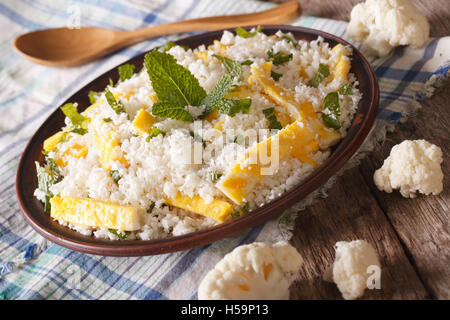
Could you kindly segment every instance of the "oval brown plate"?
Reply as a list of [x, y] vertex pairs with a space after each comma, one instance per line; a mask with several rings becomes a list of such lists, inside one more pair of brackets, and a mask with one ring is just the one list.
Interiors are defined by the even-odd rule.
[[[155, 240], [140, 240], [118, 241], [105, 240], [83, 235], [60, 225], [44, 212], [42, 203], [34, 197], [33, 193], [37, 186], [37, 181], [34, 161], [42, 162], [43, 157], [41, 153], [43, 141], [48, 137], [60, 130], [64, 123], [64, 115], [59, 109], [55, 110], [32, 137], [22, 155], [18, 168], [16, 179], [16, 192], [26, 220], [38, 233], [53, 242], [73, 250], [94, 254], [113, 256], [135, 256], [152, 255], [184, 250], [210, 243], [244, 231], [250, 228], [278, 215], [298, 201], [304, 198], [323, 184], [345, 164], [357, 150], [368, 134], [375, 120], [379, 99], [379, 90], [376, 78], [368, 62], [358, 50], [353, 47], [352, 66], [351, 71], [357, 78], [359, 82], [359, 88], [363, 95], [353, 122], [345, 138], [336, 146], [327, 161], [319, 167], [302, 183], [276, 200], [244, 216], [211, 228], [185, 235]], [[332, 46], [341, 43], [350, 47], [351, 44], [333, 35], [317, 30], [291, 26], [265, 26], [263, 32], [267, 34], [273, 34], [280, 30], [284, 32], [290, 32], [298, 39], [310, 41], [320, 36]], [[79, 110], [83, 110], [89, 106], [88, 94], [90, 90], [97, 91], [103, 91], [111, 77], [116, 83], [118, 78], [117, 67], [103, 74], [63, 102], [77, 102]], [[221, 37], [223, 31], [216, 31], [193, 36], [177, 41], [178, 44], [194, 48], [202, 44], [208, 45]], [[127, 61], [136, 65], [137, 69], [142, 66], [145, 52]]]

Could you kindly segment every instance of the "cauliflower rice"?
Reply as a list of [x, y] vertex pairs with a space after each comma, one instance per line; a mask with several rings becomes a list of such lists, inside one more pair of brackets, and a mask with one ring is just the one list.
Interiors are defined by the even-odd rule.
[[[237, 163], [256, 142], [245, 144], [237, 138], [248, 130], [264, 130], [266, 137], [275, 135], [276, 131], [269, 131], [270, 122], [262, 111], [269, 108], [279, 111], [284, 108], [268, 97], [257, 83], [247, 86], [252, 105], [247, 113], [239, 112], [232, 116], [222, 113], [212, 120], [200, 119], [205, 107], [186, 106], [186, 110], [193, 116], [195, 122], [187, 122], [157, 117], [153, 126], [165, 133], [151, 138], [137, 130], [132, 122], [140, 110], [145, 109], [150, 115], [155, 101], [155, 90], [144, 65], [141, 71], [107, 88], [124, 104], [125, 112], [117, 114], [106, 101], [104, 92], [98, 99], [100, 104], [82, 114], [90, 119], [85, 134], [70, 133], [58, 143], [56, 148], [47, 154], [47, 158], [58, 159], [61, 178], [49, 187], [49, 192], [62, 198], [71, 197], [104, 201], [119, 204], [149, 208], [140, 229], [127, 232], [127, 239], [147, 240], [190, 233], [222, 223], [217, 220], [166, 204], [165, 199], [182, 194], [191, 197], [198, 195], [208, 204], [215, 198], [229, 202], [235, 212], [243, 208], [229, 199], [217, 186]], [[326, 114], [323, 105], [324, 98], [331, 92], [337, 92], [345, 82], [352, 85], [352, 93], [339, 94], [340, 117], [340, 128], [336, 130], [342, 139], [350, 125], [361, 96], [356, 79], [350, 72], [343, 77], [326, 77], [316, 88], [308, 85], [318, 72], [319, 64], [325, 64], [331, 69], [338, 64], [343, 52], [352, 53], [350, 48], [333, 49], [320, 37], [314, 41], [292, 41], [293, 35], [280, 32], [271, 37], [261, 32], [247, 39], [225, 30], [220, 40], [207, 47], [203, 45], [193, 50], [175, 46], [166, 52], [174, 57], [177, 62], [192, 73], [206, 92], [210, 93], [221, 77], [228, 73], [227, 68], [213, 55], [218, 54], [239, 62], [251, 60], [251, 64], [242, 64], [242, 79], [234, 79], [234, 87], [245, 86], [253, 69], [268, 62], [268, 51], [292, 55], [288, 62], [272, 67], [280, 77], [275, 83], [286, 92], [290, 92], [298, 103], [309, 101], [317, 114]], [[329, 145], [310, 154], [310, 162], [291, 157], [281, 160], [275, 173], [262, 178], [245, 198], [246, 207], [251, 210], [268, 203], [295, 187], [312, 173], [316, 166], [324, 162], [330, 154]], [[117, 158], [124, 157], [128, 165], [120, 161], [111, 161], [109, 171], [98, 160], [102, 155], [95, 143], [95, 134], [109, 134], [121, 143], [112, 151]], [[118, 234], [106, 228], [95, 226], [78, 225], [59, 219], [59, 223], [85, 235], [114, 240], [119, 240]], [[186, 161], [195, 145], [203, 149], [203, 161]], [[74, 145], [87, 146], [88, 152], [83, 157], [75, 157], [70, 151]], [[34, 195], [44, 203], [47, 193], [38, 188]], [[116, 183], [111, 177], [110, 170], [115, 172], [121, 177]], [[220, 173], [216, 181], [212, 181], [211, 173]], [[66, 117], [66, 128], [74, 125]]]

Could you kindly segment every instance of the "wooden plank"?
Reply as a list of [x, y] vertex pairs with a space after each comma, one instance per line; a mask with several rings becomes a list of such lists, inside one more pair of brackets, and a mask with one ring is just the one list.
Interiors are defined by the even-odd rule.
[[334, 284], [326, 283], [322, 278], [327, 268], [333, 263], [335, 255], [334, 244], [339, 241], [348, 241], [358, 239], [365, 239], [374, 246], [378, 254], [382, 266], [381, 285], [381, 290], [366, 290], [363, 299], [421, 299], [428, 298], [428, 294], [410, 263], [391, 225], [373, 197], [357, 167], [346, 172], [336, 183], [329, 192], [328, 198], [318, 201], [318, 203], [299, 213], [291, 242], [298, 250], [305, 260], [300, 279], [294, 283], [291, 289], [291, 299], [341, 299], [341, 295]]
[[[367, 183], [371, 188], [381, 206], [393, 225], [404, 246], [408, 250], [412, 263], [432, 297], [439, 299], [450, 299], [450, 230], [449, 226], [450, 216], [450, 191], [449, 184], [450, 164], [447, 156], [450, 151], [450, 135], [448, 127], [450, 116], [450, 111], [446, 102], [450, 101], [450, 92], [447, 86], [447, 91], [438, 93], [424, 104], [422, 109], [417, 116], [398, 126], [394, 133], [388, 135], [386, 142], [380, 150], [374, 153], [363, 162], [360, 167]], [[445, 158], [442, 167], [444, 175], [444, 192], [437, 196], [419, 196], [414, 199], [405, 199], [396, 191], [391, 194], [378, 191], [373, 182], [373, 172], [381, 166], [384, 160], [389, 154], [392, 146], [406, 139], [425, 139], [441, 147]]]
[[[341, 298], [334, 284], [328, 284], [321, 279], [326, 267], [333, 262], [334, 254], [333, 245], [337, 240], [365, 238], [375, 245], [382, 258], [383, 271], [381, 292], [367, 291], [364, 298], [403, 298], [407, 299], [428, 297], [442, 299], [450, 299], [450, 273], [449, 209], [450, 203], [448, 178], [444, 178], [444, 192], [439, 196], [404, 199], [398, 193], [388, 194], [379, 192], [373, 184], [372, 178], [374, 170], [380, 166], [393, 145], [405, 139], [425, 138], [441, 146], [444, 152], [443, 177], [448, 177], [449, 171], [448, 154], [450, 141], [448, 127], [450, 112], [448, 105], [450, 94], [447, 83], [444, 92], [436, 93], [434, 97], [426, 102], [418, 117], [398, 126], [394, 134], [390, 134], [383, 147], [363, 162], [359, 169], [353, 169], [345, 173], [330, 190], [328, 198], [300, 213], [292, 242], [304, 256], [306, 262], [302, 276], [292, 289], [292, 298], [312, 299], [323, 298], [330, 299]], [[450, 2], [437, 0], [424, 1], [410, 0], [430, 21], [430, 36], [435, 37], [448, 36], [450, 32], [450, 21], [448, 17]], [[362, 0], [343, 0], [335, 1], [313, 0], [300, 0], [304, 14], [349, 21], [352, 7]], [[330, 212], [340, 219], [330, 218]], [[270, 0], [279, 3], [287, 0]]]

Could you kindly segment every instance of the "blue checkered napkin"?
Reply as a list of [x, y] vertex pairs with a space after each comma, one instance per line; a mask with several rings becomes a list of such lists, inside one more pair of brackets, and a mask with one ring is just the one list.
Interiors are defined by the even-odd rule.
[[[145, 41], [125, 49], [111, 56], [78, 68], [56, 69], [32, 64], [14, 52], [11, 43], [15, 37], [28, 31], [77, 23], [121, 30], [132, 30], [143, 27], [196, 17], [251, 12], [269, 8], [271, 4], [256, 1], [234, 0], [191, 0], [123, 1], [119, 0], [96, 2], [83, 1], [3, 0], [0, 4], [0, 30], [9, 30], [0, 34], [0, 146], [0, 299], [195, 299], [198, 283], [222, 256], [237, 246], [255, 241], [272, 241], [285, 235], [278, 220], [269, 221], [240, 235], [187, 251], [151, 257], [129, 258], [118, 258], [89, 255], [72, 251], [46, 241], [35, 232], [23, 220], [15, 194], [15, 174], [19, 158], [29, 138], [55, 107], [69, 95], [107, 70], [136, 55], [165, 42], [186, 35], [177, 35]], [[381, 59], [370, 61], [379, 79], [381, 94], [380, 109], [374, 133], [383, 133], [386, 127], [394, 125], [416, 109], [419, 102], [429, 96], [442, 77], [448, 75], [450, 37], [432, 40], [425, 49], [398, 48], [391, 56]], [[347, 39], [345, 32], [348, 23], [312, 17], [303, 17], [292, 24], [324, 30]]]

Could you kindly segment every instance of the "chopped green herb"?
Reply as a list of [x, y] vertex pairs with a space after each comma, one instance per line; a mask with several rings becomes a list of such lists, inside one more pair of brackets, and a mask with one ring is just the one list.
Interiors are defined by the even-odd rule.
[[292, 60], [293, 56], [292, 54], [285, 55], [280, 51], [276, 53], [273, 52], [273, 48], [271, 48], [267, 53], [268, 56], [272, 63], [277, 66], [282, 65], [291, 60]]
[[151, 133], [150, 134], [146, 139], [147, 143], [148, 142], [153, 138], [161, 134], [164, 136], [165, 134], [166, 133], [156, 127], [152, 127], [151, 129]]
[[243, 38], [250, 38], [254, 37], [257, 33], [261, 32], [264, 29], [260, 26], [258, 26], [256, 30], [253, 32], [248, 31], [241, 27], [239, 27], [235, 29], [236, 35], [237, 35]]
[[38, 189], [45, 193], [44, 211], [48, 213], [50, 212], [50, 200], [53, 196], [52, 192], [50, 191], [50, 187], [55, 183], [56, 183], [60, 176], [59, 170], [53, 160], [53, 159], [46, 157], [47, 165], [41, 167], [38, 161], [35, 162], [36, 169], [38, 182]]
[[132, 77], [133, 73], [134, 73], [135, 65], [131, 64], [125, 64], [120, 66], [119, 65], [118, 69], [120, 81], [123, 81], [128, 79]]
[[121, 231], [113, 229], [109, 229], [107, 230], [116, 236], [121, 240], [125, 240], [130, 234], [132, 232], [128, 231]]
[[244, 141], [244, 137], [240, 134], [238, 135], [234, 138], [233, 142], [237, 144], [242, 145]]
[[249, 204], [250, 203], [246, 202], [243, 207], [236, 211], [231, 214], [232, 219], [233, 218], [236, 218], [244, 215], [248, 213], [249, 211]]
[[114, 87], [114, 83], [112, 79], [110, 77], [109, 79], [109, 86]]
[[[62, 110], [62, 111], [70, 121], [72, 125], [72, 129], [70, 132], [76, 133], [82, 135], [86, 134], [89, 131], [85, 128], [87, 128], [87, 124], [89, 123], [90, 119], [85, 117], [78, 113], [76, 104], [71, 103], [67, 103], [59, 108]], [[64, 141], [66, 137], [66, 136], [63, 135], [60, 140], [61, 143], [64, 137]]]
[[76, 104], [71, 103], [67, 103], [60, 107], [60, 108], [66, 117], [70, 119], [71, 122], [74, 127], [80, 127], [89, 119], [85, 117], [78, 113]]
[[213, 54], [213, 58], [214, 57], [223, 63], [224, 66], [231, 75], [235, 77], [238, 81], [241, 79], [242, 75], [242, 68], [241, 63], [238, 62], [228, 58], [215, 54]]
[[193, 122], [194, 120], [190, 113], [186, 110], [184, 106], [170, 105], [172, 104], [160, 102], [157, 102], [153, 105], [152, 110], [152, 114], [158, 117], [163, 118], [169, 118], [174, 119], [180, 121], [189, 122]]
[[[157, 50], [164, 53], [171, 49], [173, 47], [178, 46], [175, 42], [171, 41], [169, 41], [164, 44], [165, 45], [160, 46]], [[190, 48], [189, 47], [184, 45], [178, 45], [181, 47], [186, 51]]]
[[290, 37], [286, 35], [282, 35], [280, 38], [280, 40], [285, 40], [290, 43], [296, 48], [298, 47], [298, 43], [293, 39]]
[[266, 108], [268, 109], [264, 109], [263, 112], [266, 118], [269, 122], [269, 129], [282, 129], [282, 125], [281, 124], [276, 117], [274, 108]]
[[113, 170], [109, 172], [109, 176], [112, 178], [115, 183], [119, 183], [117, 182], [122, 178], [118, 170]]
[[103, 118], [103, 120], [105, 123], [112, 122], [112, 119], [108, 117], [109, 118]]
[[239, 112], [241, 112], [245, 114], [248, 114], [250, 109], [252, 99], [248, 98], [244, 98], [246, 99], [237, 100], [231, 99], [222, 99], [219, 104], [218, 108], [218, 112], [223, 114], [227, 114], [228, 116], [233, 117]]
[[160, 46], [157, 50], [164, 53], [169, 50], [173, 47], [177, 46], [177, 44], [176, 43], [172, 41], [169, 41], [164, 44], [165, 45]]
[[339, 118], [341, 114], [339, 102], [339, 97], [337, 92], [331, 92], [324, 98], [323, 107], [324, 110], [328, 110], [328, 113], [324, 113], [322, 114], [322, 118], [324, 122], [327, 126], [332, 128], [336, 130], [340, 129], [341, 125], [339, 119]]
[[88, 133], [88, 130], [80, 127], [81, 128], [75, 128], [71, 130], [70, 131], [70, 132], [75, 133], [80, 135], [84, 135], [84, 134]]
[[213, 172], [212, 171], [210, 175], [211, 179], [211, 180], [213, 183], [219, 180], [222, 175], [222, 174], [216, 171]]
[[253, 64], [253, 61], [251, 60], [246, 60], [242, 62], [241, 61], [241, 65], [248, 65], [246, 66], [251, 65]]
[[154, 202], [152, 202], [147, 210], [147, 213], [151, 213], [155, 207], [156, 203]]
[[346, 83], [341, 85], [338, 90], [339, 94], [344, 95], [351, 95], [353, 91], [353, 88], [351, 84], [350, 83]]
[[276, 72], [272, 70], [271, 71], [271, 77], [276, 81], [278, 81], [282, 75], [282, 74]]
[[94, 104], [98, 99], [101, 95], [101, 93], [99, 92], [90, 91], [89, 94], [89, 99], [91, 104]]
[[116, 100], [113, 94], [108, 90], [106, 90], [105, 93], [105, 97], [108, 103], [111, 107], [116, 113], [117, 114], [126, 113], [125, 108], [121, 101], [120, 100]]
[[217, 83], [208, 95], [203, 99], [202, 103], [205, 107], [205, 110], [202, 116], [203, 117], [214, 111], [220, 102], [230, 90], [232, 85], [233, 80], [232, 76], [227, 74], [221, 77]]
[[189, 131], [189, 135], [193, 138], [195, 142], [198, 142], [203, 144], [204, 147], [205, 143], [202, 137], [193, 131], [191, 131], [193, 130]]
[[41, 151], [41, 152], [44, 156], [48, 156], [49, 152], [44, 150]]
[[314, 77], [308, 84], [308, 86], [312, 87], [317, 88], [322, 81], [329, 76], [330, 72], [329, 71], [329, 67], [324, 64], [321, 63], [320, 62], [318, 71]]

